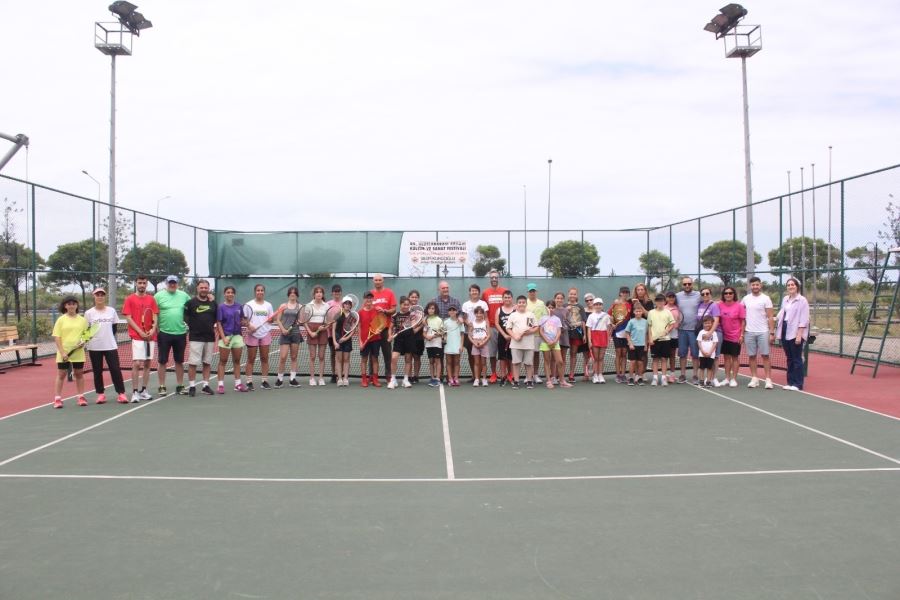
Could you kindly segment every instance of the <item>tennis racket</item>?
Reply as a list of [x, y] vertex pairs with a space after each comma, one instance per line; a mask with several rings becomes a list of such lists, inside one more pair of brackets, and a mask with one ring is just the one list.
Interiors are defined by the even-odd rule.
[[400, 321], [401, 328], [393, 335], [396, 337], [403, 333], [419, 326], [425, 319], [424, 309], [420, 306], [416, 306], [411, 308], [408, 314], [409, 315], [401, 316]]
[[360, 300], [355, 294], [349, 293], [344, 296], [348, 298], [349, 298], [352, 304], [351, 309], [357, 309], [360, 305]]
[[285, 315], [286, 311], [283, 307], [281, 314], [278, 319], [280, 325], [286, 335], [290, 334], [297, 323], [299, 312], [299, 308], [295, 313], [293, 310]]
[[444, 328], [444, 321], [439, 315], [432, 315], [426, 318], [426, 327], [433, 337], [443, 337], [445, 333]]
[[[97, 322], [91, 325], [80, 335], [79, 340], [76, 344], [65, 352], [67, 357], [73, 352], [85, 346], [101, 329], [101, 323]], [[74, 373], [71, 359], [66, 360], [67, 368], [67, 381], [73, 381], [74, 377]]]
[[359, 314], [355, 311], [351, 311], [345, 315], [342, 329], [344, 336], [349, 336], [353, 334], [357, 329], [359, 325]]
[[541, 317], [539, 324], [542, 337], [549, 346], [557, 343], [560, 335], [561, 325], [559, 318], [553, 315]]
[[389, 326], [389, 320], [386, 314], [382, 313], [376, 313], [373, 317], [368, 330], [366, 339], [363, 345], [364, 346], [373, 338], [383, 332]]
[[338, 318], [342, 314], [342, 310], [340, 306], [336, 305], [328, 308], [325, 315], [324, 326], [326, 328], [333, 324]]
[[473, 342], [482, 342], [488, 338], [488, 332], [486, 327], [487, 321], [484, 322], [484, 327], [480, 326], [476, 326], [474, 321], [470, 326], [471, 333], [470, 334], [471, 339]]
[[[153, 311], [148, 307], [142, 311], [140, 326], [144, 332], [150, 332], [153, 327]], [[149, 338], [145, 340], [145, 356], [148, 361], [151, 359], [151, 349], [150, 340]]]

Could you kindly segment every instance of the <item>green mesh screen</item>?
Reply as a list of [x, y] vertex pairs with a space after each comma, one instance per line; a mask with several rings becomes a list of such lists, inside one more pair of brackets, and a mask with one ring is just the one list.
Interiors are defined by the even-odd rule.
[[396, 274], [398, 270], [400, 247], [403, 233], [399, 232], [296, 232], [274, 233], [243, 233], [210, 231], [208, 236], [210, 274], [214, 276], [241, 275], [328, 274], [337, 273], [375, 273]]

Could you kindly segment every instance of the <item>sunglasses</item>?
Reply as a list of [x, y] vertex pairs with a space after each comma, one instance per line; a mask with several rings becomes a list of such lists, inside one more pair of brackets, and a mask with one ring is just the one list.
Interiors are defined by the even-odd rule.
[[734, 295], [734, 292], [724, 292], [723, 295]]
[[704, 296], [711, 296], [711, 293], [709, 292], [701, 292], [701, 295]]
[[682, 283], [682, 286], [686, 287], [694, 285], [691, 283]]

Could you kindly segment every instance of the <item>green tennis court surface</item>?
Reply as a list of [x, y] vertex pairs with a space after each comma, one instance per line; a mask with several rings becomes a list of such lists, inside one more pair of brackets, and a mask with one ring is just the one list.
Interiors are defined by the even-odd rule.
[[689, 386], [629, 388], [609, 383], [604, 386], [581, 384], [570, 390], [473, 388], [395, 390], [325, 387], [206, 397], [168, 397], [128, 409], [114, 405], [33, 410], [0, 422], [0, 598], [616, 598], [900, 598], [900, 420], [797, 393], [728, 388], [706, 391]]

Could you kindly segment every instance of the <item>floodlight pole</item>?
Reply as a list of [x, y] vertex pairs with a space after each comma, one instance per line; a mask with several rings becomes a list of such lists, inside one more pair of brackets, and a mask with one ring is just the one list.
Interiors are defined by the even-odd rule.
[[546, 248], [549, 249], [550, 233], [551, 198], [552, 169], [552, 159], [548, 159], [548, 201], [547, 224], [547, 237]]
[[111, 86], [110, 99], [111, 103], [110, 122], [110, 155], [109, 178], [109, 207], [108, 230], [108, 302], [111, 307], [116, 307], [116, 276], [117, 272], [116, 255], [117, 238], [116, 233], [116, 218], [115, 177], [116, 173], [115, 162], [116, 95], [116, 56], [114, 52], [111, 56]]
[[523, 183], [523, 200], [524, 242], [524, 263], [525, 265], [524, 276], [527, 277], [527, 261], [528, 263], [527, 253], [527, 187]]
[[743, 107], [744, 146], [745, 162], [745, 191], [746, 213], [746, 241], [747, 245], [746, 264], [746, 274], [748, 278], [754, 274], [755, 270], [753, 213], [752, 200], [751, 168], [750, 147], [749, 118], [748, 86], [747, 82], [746, 55], [741, 55], [742, 75]]

